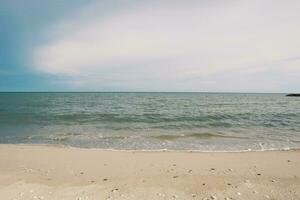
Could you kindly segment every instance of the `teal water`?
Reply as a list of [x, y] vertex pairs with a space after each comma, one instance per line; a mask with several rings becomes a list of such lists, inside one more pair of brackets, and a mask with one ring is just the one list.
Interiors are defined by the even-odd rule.
[[87, 148], [156, 150], [160, 149], [181, 150], [223, 151], [258, 150], [300, 148], [300, 98], [287, 97], [283, 94], [241, 94], [219, 93], [0, 93], [0, 143], [60, 144], [76, 147]]

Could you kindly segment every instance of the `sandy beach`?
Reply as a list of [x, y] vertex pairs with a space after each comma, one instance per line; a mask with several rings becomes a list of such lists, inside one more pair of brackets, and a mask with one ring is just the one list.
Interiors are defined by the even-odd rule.
[[26, 145], [0, 145], [0, 199], [74, 199], [78, 200], [93, 199], [227, 199], [300, 199], [300, 151], [279, 151], [257, 152], [225, 153], [170, 152], [113, 151], [86, 149], [75, 149], [63, 147]]

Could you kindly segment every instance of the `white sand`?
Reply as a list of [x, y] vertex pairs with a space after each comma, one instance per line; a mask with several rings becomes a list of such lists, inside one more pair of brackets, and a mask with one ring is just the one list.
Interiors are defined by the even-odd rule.
[[235, 153], [199, 153], [177, 152], [133, 152], [74, 149], [59, 147], [24, 145], [0, 145], [0, 199], [6, 200], [15, 199], [64, 199], [69, 200], [98, 199], [150, 199], [211, 199], [290, 199], [300, 199], [300, 151], [279, 151]]

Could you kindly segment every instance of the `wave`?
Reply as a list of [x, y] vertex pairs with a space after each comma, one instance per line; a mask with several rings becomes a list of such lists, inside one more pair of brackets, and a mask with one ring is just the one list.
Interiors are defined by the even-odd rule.
[[227, 135], [218, 133], [193, 133], [189, 134], [173, 135], [172, 134], [166, 135], [168, 134], [162, 135], [151, 136], [151, 137], [162, 140], [173, 140], [185, 138], [190, 138], [205, 139], [220, 138], [224, 138], [241, 139], [249, 139], [248, 137], [240, 136]]

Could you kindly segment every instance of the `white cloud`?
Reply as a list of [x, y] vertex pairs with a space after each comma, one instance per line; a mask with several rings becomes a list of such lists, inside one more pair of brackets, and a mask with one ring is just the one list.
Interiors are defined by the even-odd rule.
[[[53, 37], [50, 41], [36, 47], [33, 57], [34, 70], [44, 73], [71, 76], [69, 83], [73, 83], [75, 88], [80, 87], [88, 89], [103, 89], [103, 85], [107, 88], [118, 88], [122, 90], [176, 90], [205, 91], [209, 90], [220, 91], [278, 91], [288, 89], [280, 82], [290, 76], [290, 73], [300, 73], [299, 59], [293, 60], [286, 59], [299, 56], [300, 48], [300, 19], [300, 1], [285, 1], [231, 1], [158, 1], [146, 2], [125, 9], [121, 9], [106, 16], [97, 12], [97, 5], [90, 5], [94, 8], [92, 13], [87, 13], [90, 9], [77, 13], [68, 19], [63, 19], [48, 30]], [[267, 73], [275, 72], [274, 77], [280, 75], [275, 82]], [[300, 81], [295, 80], [292, 81], [300, 86]]]

